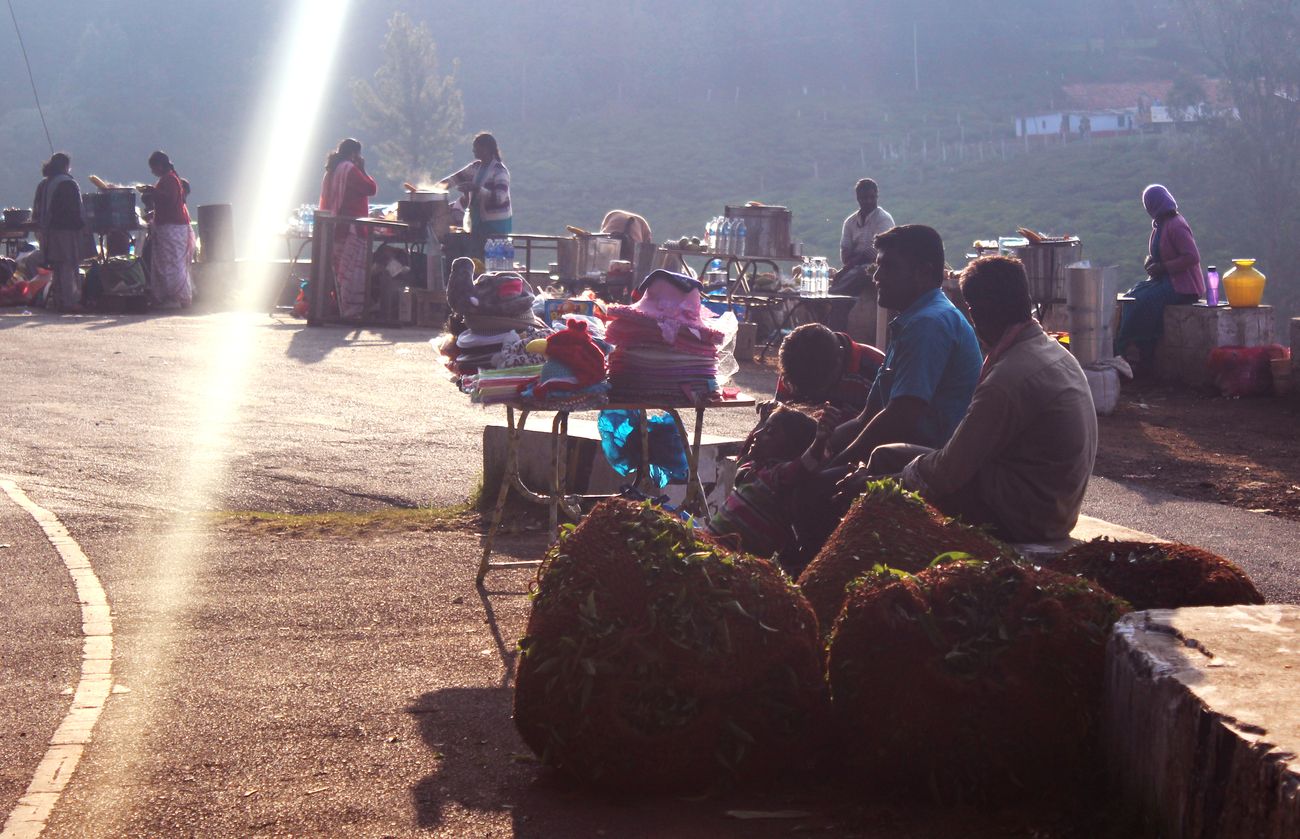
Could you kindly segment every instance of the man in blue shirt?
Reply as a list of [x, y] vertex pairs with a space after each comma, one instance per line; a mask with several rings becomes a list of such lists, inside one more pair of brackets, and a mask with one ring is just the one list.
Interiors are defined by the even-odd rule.
[[964, 315], [950, 302], [940, 288], [944, 275], [943, 241], [935, 229], [921, 225], [903, 225], [876, 236], [877, 268], [875, 278], [880, 306], [899, 313], [889, 324], [887, 354], [862, 413], [838, 427], [827, 448], [836, 453], [827, 466], [840, 467], [866, 460], [876, 446], [903, 441], [937, 448], [946, 443], [966, 412], [979, 378], [982, 359], [976, 334]]
[[923, 225], [904, 225], [876, 236], [877, 270], [874, 278], [880, 306], [899, 313], [890, 324], [886, 356], [861, 413], [837, 427], [827, 444], [828, 457], [817, 479], [806, 483], [789, 499], [795, 541], [777, 557], [781, 565], [794, 576], [815, 556], [845, 514], [851, 499], [835, 490], [835, 484], [859, 462], [868, 460], [876, 447], [891, 443], [909, 443], [941, 448], [952, 435], [967, 410], [979, 378], [982, 361], [978, 340], [971, 325], [940, 289], [946, 268], [942, 240], [936, 230]]

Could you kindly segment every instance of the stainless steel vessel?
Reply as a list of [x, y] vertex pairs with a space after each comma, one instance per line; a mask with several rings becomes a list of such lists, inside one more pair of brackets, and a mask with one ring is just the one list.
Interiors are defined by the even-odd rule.
[[744, 219], [746, 231], [744, 256], [761, 257], [786, 257], [791, 255], [791, 213], [788, 208], [777, 206], [735, 206], [727, 205], [724, 212], [728, 219]]

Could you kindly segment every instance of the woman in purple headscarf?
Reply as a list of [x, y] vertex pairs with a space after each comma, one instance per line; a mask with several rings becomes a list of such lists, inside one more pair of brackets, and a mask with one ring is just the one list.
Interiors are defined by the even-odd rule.
[[1114, 352], [1121, 356], [1133, 345], [1138, 349], [1140, 372], [1149, 372], [1154, 358], [1155, 345], [1163, 332], [1163, 312], [1167, 305], [1192, 303], [1206, 293], [1198, 250], [1190, 226], [1178, 210], [1176, 202], [1170, 192], [1162, 185], [1152, 184], [1144, 190], [1142, 197], [1144, 207], [1154, 221], [1145, 268], [1149, 278], [1139, 283], [1127, 293], [1136, 300], [1124, 308], [1120, 328], [1115, 339]]

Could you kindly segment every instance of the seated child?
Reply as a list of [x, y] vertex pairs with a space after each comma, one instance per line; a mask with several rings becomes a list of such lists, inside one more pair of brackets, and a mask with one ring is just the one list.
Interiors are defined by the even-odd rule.
[[823, 409], [818, 419], [797, 409], [783, 405], [775, 408], [750, 436], [741, 455], [733, 490], [707, 526], [707, 531], [724, 543], [735, 544], [741, 551], [768, 559], [787, 545], [792, 535], [789, 511], [792, 491], [817, 468], [822, 459], [825, 442], [835, 427], [840, 414], [828, 406]]

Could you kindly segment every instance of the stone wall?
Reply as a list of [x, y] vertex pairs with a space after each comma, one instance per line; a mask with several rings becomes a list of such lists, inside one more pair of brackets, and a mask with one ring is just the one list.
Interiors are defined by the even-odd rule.
[[1164, 334], [1157, 346], [1156, 357], [1157, 372], [1161, 379], [1197, 386], [1210, 384], [1207, 362], [1212, 349], [1225, 346], [1259, 346], [1274, 343], [1274, 313], [1272, 307], [1267, 305], [1251, 308], [1210, 307], [1196, 304], [1169, 306], [1164, 311]]
[[1300, 708], [1300, 607], [1286, 605], [1151, 610], [1130, 614], [1117, 623], [1108, 648], [1103, 730], [1109, 777], [1126, 799], [1157, 826], [1159, 836], [1204, 839], [1281, 839], [1300, 836]]

